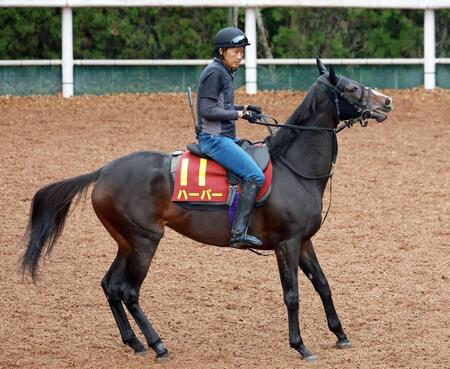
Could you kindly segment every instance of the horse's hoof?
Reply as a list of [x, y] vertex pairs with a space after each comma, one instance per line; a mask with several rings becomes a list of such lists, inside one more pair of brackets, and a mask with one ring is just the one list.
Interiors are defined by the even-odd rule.
[[316, 363], [317, 361], [317, 356], [313, 354], [311, 354], [311, 355], [303, 357], [302, 359], [305, 360], [310, 363]]
[[134, 352], [136, 355], [143, 356], [143, 357], [147, 355], [148, 351], [148, 350], [144, 348], [144, 349], [140, 351], [136, 351]]
[[313, 363], [317, 362], [317, 357], [302, 344], [301, 344], [297, 346], [295, 345], [291, 345], [291, 347], [292, 347], [300, 353], [301, 357], [302, 360], [306, 360], [308, 362]]
[[135, 354], [141, 354], [147, 351], [146, 347], [145, 347], [139, 339], [135, 336], [134, 336], [129, 339], [124, 341], [124, 343], [132, 348]]
[[339, 349], [347, 349], [352, 347], [352, 345], [350, 341], [349, 340], [345, 340], [341, 341], [338, 340], [336, 343], [336, 347]]
[[168, 362], [170, 359], [169, 353], [167, 350], [167, 352], [161, 355], [157, 355], [155, 358], [155, 362], [160, 363]]

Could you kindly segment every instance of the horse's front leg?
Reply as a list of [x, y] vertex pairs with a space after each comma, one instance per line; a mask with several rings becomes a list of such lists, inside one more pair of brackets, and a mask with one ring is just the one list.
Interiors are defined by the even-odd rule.
[[313, 363], [317, 360], [316, 356], [311, 353], [304, 345], [300, 334], [299, 321], [299, 300], [298, 277], [298, 263], [300, 252], [300, 242], [296, 238], [280, 244], [276, 251], [277, 260], [284, 297], [284, 301], [287, 307], [289, 328], [289, 338], [290, 346], [299, 352], [302, 358]]
[[320, 296], [323, 304], [327, 319], [329, 329], [335, 334], [338, 339], [335, 345], [339, 348], [350, 348], [351, 344], [343, 330], [332, 299], [331, 289], [316, 257], [311, 240], [308, 240], [303, 242], [300, 254], [299, 265], [302, 270], [309, 279]]

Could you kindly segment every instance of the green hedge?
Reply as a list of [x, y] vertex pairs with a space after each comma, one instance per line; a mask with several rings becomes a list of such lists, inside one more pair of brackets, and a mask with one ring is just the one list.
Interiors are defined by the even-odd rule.
[[[262, 14], [268, 34], [268, 40], [273, 56], [277, 58], [310, 58], [318, 55], [324, 58], [414, 58], [423, 56], [423, 10], [397, 10], [306, 8], [273, 8], [263, 8]], [[228, 25], [230, 9], [226, 8], [75, 8], [73, 14], [74, 44], [74, 59], [120, 59], [211, 58], [214, 34], [221, 28]], [[61, 19], [60, 8], [0, 8], [0, 59], [55, 59], [61, 56]], [[437, 10], [436, 15], [436, 57], [450, 57], [450, 10]], [[244, 8], [239, 8], [238, 25], [243, 29], [245, 20]], [[259, 57], [266, 57], [260, 44], [258, 48]]]

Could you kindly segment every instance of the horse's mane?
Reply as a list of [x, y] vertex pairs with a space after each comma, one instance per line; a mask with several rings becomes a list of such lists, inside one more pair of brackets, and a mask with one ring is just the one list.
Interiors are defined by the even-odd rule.
[[[302, 125], [309, 119], [316, 110], [318, 94], [318, 88], [316, 83], [313, 84], [305, 98], [288, 119], [285, 124], [294, 125]], [[298, 135], [300, 131], [295, 129], [289, 129], [279, 128], [275, 135], [270, 138], [268, 142], [269, 151], [272, 158], [279, 156], [283, 156], [288, 148], [290, 147], [291, 143]]]

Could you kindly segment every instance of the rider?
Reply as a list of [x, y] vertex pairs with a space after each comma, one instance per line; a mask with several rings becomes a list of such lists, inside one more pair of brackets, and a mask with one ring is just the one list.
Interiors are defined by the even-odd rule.
[[202, 153], [212, 158], [241, 179], [241, 191], [235, 216], [231, 231], [230, 246], [238, 248], [244, 246], [262, 246], [262, 241], [256, 237], [247, 234], [250, 216], [258, 192], [265, 180], [263, 172], [249, 155], [237, 143], [235, 122], [239, 118], [245, 119], [251, 122], [255, 122], [257, 118], [256, 114], [261, 112], [261, 108], [250, 105], [238, 106], [234, 105], [234, 73], [239, 66], [244, 56], [246, 46], [250, 45], [245, 35], [240, 29], [233, 27], [226, 27], [217, 33], [215, 39], [215, 57], [212, 63], [207, 66], [200, 77], [197, 100], [198, 124], [196, 128], [199, 147]]

